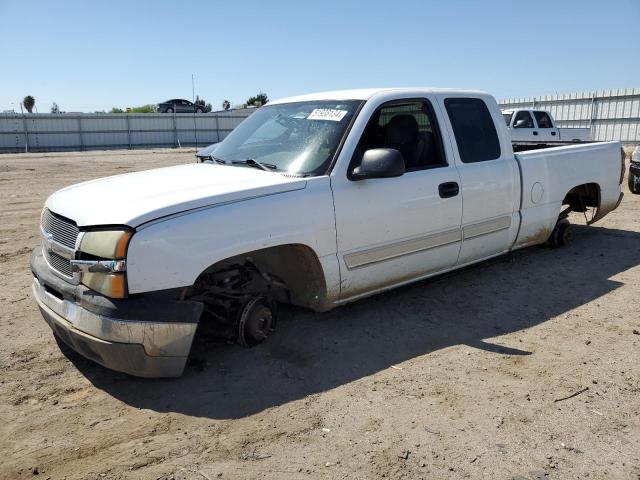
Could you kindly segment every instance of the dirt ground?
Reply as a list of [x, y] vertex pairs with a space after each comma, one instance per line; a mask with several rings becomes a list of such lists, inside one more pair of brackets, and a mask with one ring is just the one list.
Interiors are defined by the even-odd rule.
[[0, 479], [48, 478], [53, 479], [420, 479], [640, 479], [640, 196], [627, 194], [619, 209], [593, 227], [576, 226], [574, 244], [564, 249], [531, 248], [436, 279], [425, 281], [321, 314], [286, 308], [275, 336], [253, 350], [223, 343], [199, 344], [198, 353], [181, 379], [143, 380], [112, 372], [59, 348], [30, 296], [29, 252], [38, 242], [39, 215], [46, 196], [63, 186], [96, 177], [193, 161], [193, 151], [154, 151], [0, 155], [0, 304]]

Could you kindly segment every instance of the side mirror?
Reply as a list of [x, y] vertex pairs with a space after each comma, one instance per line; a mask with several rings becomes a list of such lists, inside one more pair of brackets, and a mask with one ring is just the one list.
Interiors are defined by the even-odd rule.
[[520, 119], [514, 124], [514, 128], [523, 128], [527, 127], [527, 121], [524, 119]]
[[362, 160], [361, 165], [355, 168], [351, 173], [352, 180], [359, 180], [377, 178], [388, 178], [402, 176], [405, 172], [405, 163], [402, 155], [398, 150], [390, 148], [377, 148], [365, 151]]

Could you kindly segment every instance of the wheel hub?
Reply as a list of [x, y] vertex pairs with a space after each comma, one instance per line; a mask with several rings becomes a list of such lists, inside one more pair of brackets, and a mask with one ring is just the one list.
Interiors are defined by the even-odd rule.
[[274, 307], [272, 303], [261, 297], [256, 297], [247, 302], [240, 312], [240, 318], [238, 324], [238, 343], [244, 346], [251, 347], [257, 345], [266, 339], [269, 334], [274, 330], [275, 324], [275, 316]]

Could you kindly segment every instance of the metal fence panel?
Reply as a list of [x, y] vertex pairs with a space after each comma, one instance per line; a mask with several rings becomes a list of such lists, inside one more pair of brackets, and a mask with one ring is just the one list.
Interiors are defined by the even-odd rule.
[[159, 147], [198, 146], [202, 147], [220, 141], [243, 120], [256, 110], [254, 109], [241, 109], [201, 114], [0, 114], [0, 152], [97, 150], [102, 149], [125, 149]]
[[570, 128], [591, 128], [593, 139], [597, 141], [605, 141], [616, 140], [628, 145], [640, 144], [640, 88], [628, 88], [622, 89], [587, 92], [578, 92], [569, 94], [524, 98], [516, 98], [498, 101], [502, 109], [530, 108], [541, 109], [550, 111], [556, 120], [559, 127]]

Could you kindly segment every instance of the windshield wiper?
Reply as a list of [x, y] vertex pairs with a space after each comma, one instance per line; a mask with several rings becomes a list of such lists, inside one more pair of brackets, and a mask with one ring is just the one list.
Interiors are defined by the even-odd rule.
[[226, 161], [219, 158], [217, 158], [212, 155], [208, 155], [207, 157], [202, 157], [207, 159], [202, 162], [203, 163], [210, 163], [214, 162], [218, 164], [224, 164], [228, 163]]
[[268, 171], [277, 170], [278, 168], [275, 164], [262, 163], [257, 161], [253, 159], [246, 159], [244, 160], [234, 160], [230, 163], [234, 164], [238, 164], [247, 165], [263, 169], [263, 170]]

